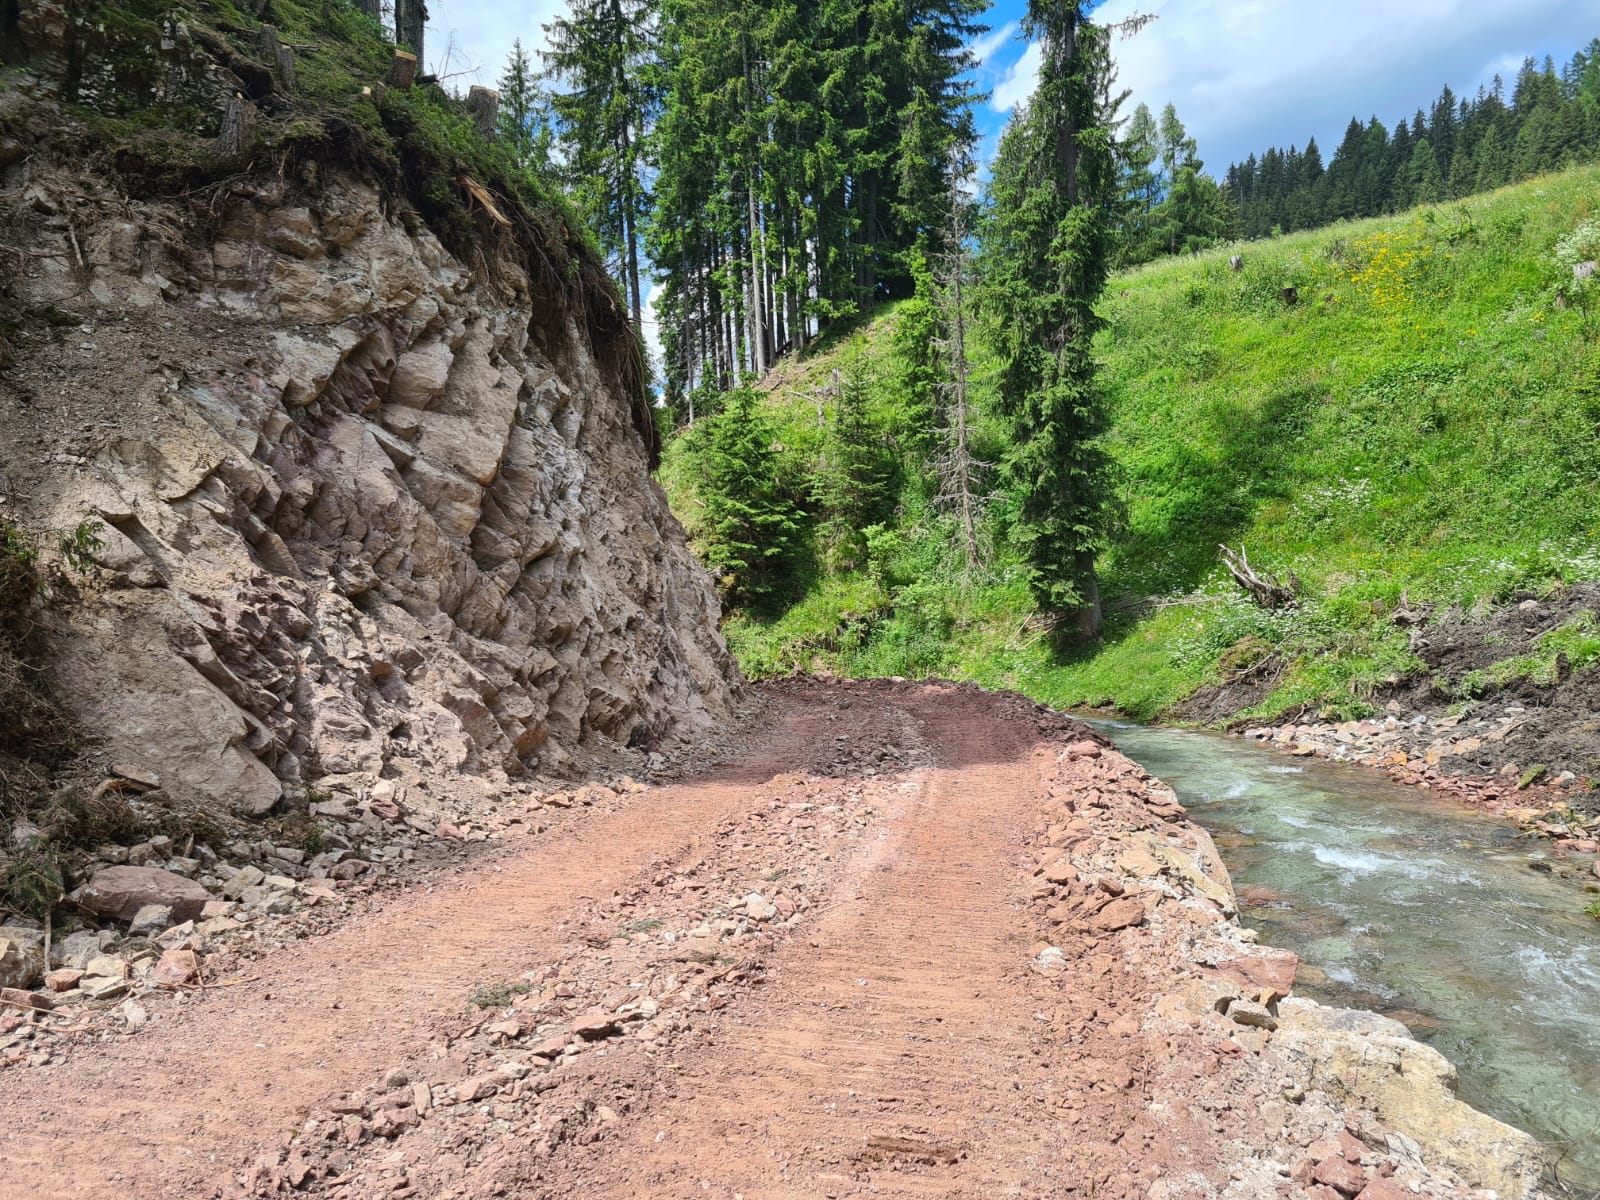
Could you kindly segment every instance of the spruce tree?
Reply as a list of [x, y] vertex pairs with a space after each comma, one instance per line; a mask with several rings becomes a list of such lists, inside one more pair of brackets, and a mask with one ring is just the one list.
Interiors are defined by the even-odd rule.
[[654, 55], [654, 0], [573, 0], [569, 14], [544, 26], [551, 47], [543, 53], [548, 70], [567, 87], [551, 95], [564, 147], [569, 186], [591, 223], [601, 247], [617, 263], [616, 275], [628, 299], [636, 328], [642, 318], [640, 242], [644, 215], [649, 205], [647, 133], [655, 117], [655, 95], [650, 76]]
[[801, 514], [780, 483], [772, 429], [760, 411], [757, 393], [742, 387], [727, 395], [723, 410], [700, 427], [704, 438], [700, 448], [701, 492], [707, 531], [703, 552], [709, 568], [722, 579], [724, 593], [736, 603], [757, 603], [774, 598], [792, 581], [792, 566], [802, 533]]
[[[1024, 27], [1043, 49], [1037, 90], [1004, 133], [991, 181], [984, 253], [984, 302], [999, 365], [999, 410], [1010, 422], [1010, 442], [1002, 467], [1013, 507], [1012, 539], [1026, 561], [1035, 600], [1045, 612], [1075, 616], [1078, 633], [1094, 637], [1102, 621], [1094, 560], [1101, 543], [1106, 507], [1107, 458], [1098, 440], [1106, 425], [1105, 401], [1097, 385], [1091, 340], [1101, 321], [1094, 309], [1107, 280], [1113, 240], [1106, 209], [1115, 187], [1110, 137], [1098, 120], [1095, 99], [1109, 62], [1109, 31], [1089, 23], [1083, 0], [1030, 0]], [[1165, 139], [1181, 153], [1181, 140]]]
[[1416, 143], [1410, 168], [1411, 192], [1413, 202], [1420, 205], [1437, 203], [1445, 198], [1445, 185], [1435, 152], [1428, 138], [1424, 137]]
[[525, 168], [541, 172], [548, 167], [553, 136], [547, 100], [529, 55], [519, 39], [515, 40], [499, 82], [500, 102], [497, 119], [497, 132], [501, 142]]
[[883, 431], [869, 413], [870, 384], [859, 352], [849, 355], [843, 371], [836, 374], [832, 382], [833, 406], [823, 458], [813, 478], [813, 498], [821, 512], [820, 533], [835, 569], [848, 570], [864, 566], [867, 546], [865, 530], [888, 517], [895, 492], [895, 466]]
[[1147, 104], [1140, 103], [1136, 108], [1116, 145], [1121, 181], [1121, 193], [1118, 204], [1119, 232], [1118, 260], [1127, 266], [1145, 261], [1156, 252], [1150, 229], [1150, 217], [1162, 195], [1160, 179], [1155, 167], [1160, 154], [1156, 121]]

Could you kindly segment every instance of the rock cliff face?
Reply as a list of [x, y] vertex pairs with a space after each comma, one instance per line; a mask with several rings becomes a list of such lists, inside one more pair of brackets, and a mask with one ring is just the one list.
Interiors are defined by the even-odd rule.
[[726, 713], [738, 676], [718, 633], [716, 597], [652, 477], [637, 395], [630, 395], [568, 296], [543, 294], [522, 256], [486, 249], [470, 264], [452, 255], [423, 223], [355, 171], [284, 172], [280, 161], [210, 185], [197, 194], [137, 199], [56, 148], [65, 118], [44, 79], [0, 85], [0, 226], [10, 364], [0, 371], [0, 506], [50, 548], [75, 531], [98, 565], [71, 577], [80, 591], [58, 636], [57, 692], [111, 755], [157, 772], [168, 790], [254, 814], [326, 777], [434, 768], [485, 773], [567, 769], [588, 747], [643, 746], [708, 725]]

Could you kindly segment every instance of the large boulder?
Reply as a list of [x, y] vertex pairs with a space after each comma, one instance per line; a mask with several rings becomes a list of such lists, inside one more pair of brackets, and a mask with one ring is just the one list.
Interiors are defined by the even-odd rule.
[[1373, 1109], [1384, 1125], [1415, 1140], [1429, 1157], [1448, 1163], [1473, 1187], [1494, 1189], [1503, 1200], [1519, 1200], [1537, 1194], [1542, 1161], [1540, 1146], [1532, 1137], [1475, 1110], [1456, 1097], [1456, 1068], [1435, 1049], [1412, 1040], [1404, 1025], [1372, 1013], [1326, 1008], [1306, 1000], [1288, 999], [1280, 1005], [1280, 1026], [1272, 1044], [1294, 1065], [1292, 1073], [1304, 1077], [1338, 1102]]
[[143, 907], [154, 905], [170, 908], [173, 922], [180, 922], [199, 918], [206, 902], [214, 898], [201, 884], [171, 872], [153, 867], [115, 866], [97, 872], [87, 884], [74, 893], [74, 898], [81, 907], [101, 917], [131, 922]]

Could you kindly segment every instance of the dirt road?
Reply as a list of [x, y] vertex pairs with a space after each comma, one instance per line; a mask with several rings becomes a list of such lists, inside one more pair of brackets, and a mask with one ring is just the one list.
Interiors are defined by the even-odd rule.
[[[1267, 1039], [1284, 962], [1233, 941], [1195, 967], [1197, 933], [1222, 929], [1228, 894], [1206, 880], [1160, 892], [1045, 865], [1053, 857], [1171, 845], [1208, 862], [1209, 841], [1188, 831], [1169, 795], [1074, 724], [1018, 700], [962, 687], [793, 684], [775, 693], [771, 726], [741, 756], [695, 781], [649, 790], [486, 860], [460, 877], [393, 898], [374, 914], [258, 961], [238, 985], [213, 989], [133, 1039], [78, 1050], [49, 1069], [0, 1075], [0, 1197], [180, 1197], [291, 1192], [344, 1197], [536, 1197], [1151, 1196], [1292, 1194], [1322, 1158], [1340, 1159], [1362, 1187], [1381, 1176], [1371, 1144], [1346, 1155], [1351, 1117], [1326, 1104], [1286, 1101]], [[1262, 1000], [1259, 1026], [1222, 1016], [1216, 997]]]

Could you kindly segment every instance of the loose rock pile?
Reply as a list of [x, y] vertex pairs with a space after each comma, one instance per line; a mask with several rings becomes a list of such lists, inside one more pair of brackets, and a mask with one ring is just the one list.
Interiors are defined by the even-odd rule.
[[[85, 1039], [130, 1034], [177, 1011], [186, 1001], [288, 941], [334, 928], [388, 892], [440, 870], [458, 869], [500, 845], [544, 833], [571, 812], [613, 806], [645, 786], [630, 774], [573, 787], [557, 781], [534, 780], [496, 789], [468, 776], [446, 781], [419, 776], [408, 782], [351, 775], [324, 781], [310, 807], [301, 845], [276, 844], [272, 839], [236, 840], [214, 850], [205, 844], [179, 846], [163, 835], [132, 846], [107, 845], [96, 851], [87, 882], [69, 898], [82, 914], [82, 929], [54, 929], [46, 962], [44, 926], [17, 918], [0, 927], [0, 1068], [48, 1065], [67, 1047]], [[725, 733], [684, 742], [668, 741], [658, 752], [611, 755], [633, 760], [635, 769], [664, 777], [696, 769], [726, 753], [739, 740]], [[744, 705], [746, 738], [760, 729], [764, 707], [754, 696]]]
[[[1228, 1196], [1307, 1194], [1321, 1200], [1394, 1200], [1400, 1196], [1509, 1197], [1534, 1194], [1541, 1162], [1535, 1141], [1454, 1099], [1455, 1070], [1440, 1054], [1412, 1040], [1402, 1024], [1373, 1014], [1329, 1009], [1291, 996], [1298, 960], [1288, 952], [1257, 948], [1255, 932], [1238, 926], [1232, 883], [1207, 833], [1186, 821], [1172, 791], [1099, 739], [1082, 739], [1059, 753], [1056, 775], [1059, 801], [1039, 839], [1032, 900], [1047, 937], [1033, 946], [1033, 970], [1064, 984], [1066, 965], [1084, 956], [1148, 980], [1165, 995], [1135, 1021], [1125, 1017], [1148, 1051], [1131, 1059], [1147, 1073], [1156, 1099], [1140, 1122], [1150, 1145], [1187, 1137], [1189, 1120], [1233, 1145], [1238, 1164]], [[1191, 1194], [1175, 1183], [1152, 1180], [1147, 1196], [1158, 1198]], [[1132, 1070], [1108, 1063], [1107, 1078], [1118, 1087], [1132, 1084]]]

